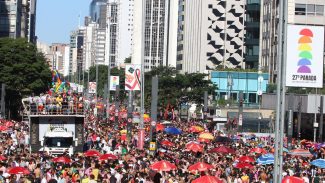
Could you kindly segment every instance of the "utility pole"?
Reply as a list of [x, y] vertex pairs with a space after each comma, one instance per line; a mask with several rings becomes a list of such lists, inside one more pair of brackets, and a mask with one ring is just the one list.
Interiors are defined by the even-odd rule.
[[208, 92], [206, 91], [204, 91], [204, 109], [203, 113], [204, 111], [203, 122], [206, 123], [207, 122], [207, 118], [208, 106]]
[[298, 123], [297, 127], [298, 125], [297, 130], [298, 136], [298, 140], [300, 140], [301, 136], [301, 118], [302, 104], [302, 98], [300, 95], [299, 99], [298, 108], [298, 116], [297, 123]]
[[5, 116], [5, 85], [6, 84], [2, 83], [1, 88], [1, 95], [0, 106], [1, 104], [0, 113], [0, 118], [1, 116], [4, 120]]
[[128, 141], [130, 141], [132, 133], [132, 129], [133, 125], [132, 121], [133, 117], [133, 99], [132, 90], [129, 90], [128, 97], [128, 107], [127, 112], [128, 110], [127, 115], [127, 137]]
[[324, 100], [323, 96], [321, 96], [320, 101], [320, 105], [319, 110], [320, 114], [319, 129], [319, 142], [323, 142], [323, 110]]
[[118, 127], [118, 123], [119, 111], [119, 93], [120, 89], [119, 85], [116, 85], [115, 98], [115, 129], [119, 128]]
[[279, 12], [278, 35], [278, 48], [277, 63], [278, 67], [277, 86], [277, 101], [275, 129], [275, 156], [273, 178], [273, 182], [279, 183], [282, 182], [282, 178], [283, 154], [284, 124], [285, 110], [285, 101], [286, 85], [285, 81], [286, 71], [286, 42], [287, 26], [288, 12], [287, 14], [288, 0], [284, 0], [279, 2]]
[[152, 83], [151, 100], [151, 116], [152, 124], [150, 130], [150, 141], [154, 141], [155, 142], [157, 140], [152, 138], [152, 134], [154, 133], [156, 129], [156, 125], [155, 125], [157, 121], [157, 112], [158, 94], [158, 78], [159, 77], [156, 76], [152, 77]]

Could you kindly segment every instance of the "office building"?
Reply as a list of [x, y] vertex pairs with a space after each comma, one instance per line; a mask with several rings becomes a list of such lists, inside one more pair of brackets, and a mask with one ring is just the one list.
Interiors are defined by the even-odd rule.
[[66, 49], [68, 46], [68, 44], [57, 43], [53, 43], [50, 47], [50, 52], [53, 56], [52, 68], [56, 70], [61, 74], [64, 74], [65, 67], [67, 67], [66, 62], [66, 58], [69, 53], [70, 52], [65, 52], [67, 51]]
[[0, 37], [21, 38], [25, 38], [31, 42], [36, 43], [35, 29], [36, 15], [36, 0], [0, 0]]
[[203, 73], [209, 70], [214, 70], [219, 67], [224, 68], [245, 68], [244, 57], [244, 26], [245, 8], [246, 0], [198, 0], [194, 1], [190, 0], [179, 0], [178, 25], [177, 48], [177, 62], [176, 69], [184, 73], [193, 73], [198, 72]]
[[261, 5], [260, 0], [247, 0], [245, 8], [246, 9], [245, 18], [245, 36], [244, 41], [245, 51], [244, 55], [245, 67], [247, 69], [258, 69], [259, 67], [259, 48], [260, 26], [260, 9]]
[[[173, 66], [177, 65], [172, 61], [176, 59], [168, 56], [168, 54], [173, 52], [176, 57], [175, 51], [176, 47], [176, 41], [171, 38], [172, 36], [176, 39], [177, 24], [175, 23], [177, 20], [177, 9], [178, 1], [170, 0], [149, 0], [145, 2], [145, 10], [143, 10], [142, 1], [135, 1], [134, 8], [134, 24], [133, 43], [132, 64], [141, 64], [144, 57], [144, 67], [145, 71], [149, 71], [153, 68], [161, 65], [168, 66]], [[173, 58], [169, 61], [168, 58]], [[142, 12], [144, 12], [144, 18], [142, 13]], [[142, 53], [142, 47], [144, 50]]]
[[106, 19], [107, 11], [107, 0], [92, 0], [91, 4], [90, 2], [90, 7], [89, 12], [91, 19], [91, 21], [95, 22], [99, 24], [99, 28], [106, 28], [106, 23], [107, 17]]
[[116, 66], [124, 62], [125, 59], [131, 56], [132, 52], [133, 44], [133, 28], [134, 12], [133, 14], [134, 8], [134, 0], [119, 0], [118, 3], [118, 21], [117, 19], [118, 25], [117, 24], [118, 30], [117, 29], [118, 34], [117, 37], [118, 35], [117, 41], [118, 39], [117, 49]]
[[[278, 45], [277, 41], [278, 37], [278, 24], [277, 19], [279, 15], [279, 1], [267, 0], [261, 0], [261, 18], [262, 16], [260, 32], [261, 31], [260, 43], [261, 41], [260, 54], [260, 64], [263, 69], [268, 71], [270, 75], [270, 83], [275, 83], [277, 76], [277, 59]], [[288, 0], [288, 23], [291, 24], [309, 25], [318, 26], [325, 26], [325, 20], [324, 11], [325, 1], [321, 0]]]

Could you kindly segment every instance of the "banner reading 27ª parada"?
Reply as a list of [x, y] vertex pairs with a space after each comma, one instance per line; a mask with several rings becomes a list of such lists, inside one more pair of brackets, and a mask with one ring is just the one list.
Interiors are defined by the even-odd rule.
[[297, 87], [304, 87], [323, 88], [323, 70], [324, 30], [324, 26], [315, 26], [293, 25], [288, 25], [287, 33], [287, 43], [286, 74], [286, 86]]
[[125, 68], [125, 90], [129, 90], [132, 91], [136, 90], [140, 90], [141, 76], [141, 65], [137, 64], [127, 64]]

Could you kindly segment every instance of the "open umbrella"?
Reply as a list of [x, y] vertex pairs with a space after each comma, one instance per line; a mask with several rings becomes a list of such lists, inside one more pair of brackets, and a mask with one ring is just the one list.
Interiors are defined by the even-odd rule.
[[186, 149], [190, 151], [197, 152], [202, 152], [203, 150], [203, 146], [199, 144], [193, 142], [189, 142], [191, 143], [186, 144]]
[[209, 151], [211, 153], [219, 153], [230, 154], [234, 154], [235, 152], [236, 151], [232, 149], [224, 146], [219, 146], [221, 147], [214, 148]]
[[205, 131], [203, 130], [205, 129], [200, 126], [191, 126], [189, 130], [190, 132], [195, 133], [199, 133]]
[[0, 131], [7, 131], [8, 129], [8, 127], [4, 126], [0, 126]]
[[240, 169], [245, 168], [249, 169], [253, 168], [253, 165], [252, 165], [248, 163], [244, 162], [245, 163], [238, 163], [234, 165], [235, 168], [239, 168]]
[[197, 171], [195, 170], [200, 171], [204, 171], [214, 168], [212, 165], [202, 162], [198, 162], [192, 165], [187, 169], [190, 171]]
[[261, 156], [257, 159], [257, 163], [260, 164], [265, 165], [270, 164], [274, 164], [274, 155], [272, 154], [266, 154]]
[[199, 142], [208, 143], [212, 142], [208, 139], [197, 138], [199, 139], [197, 141]]
[[240, 156], [242, 157], [238, 158], [238, 161], [241, 162], [251, 163], [255, 162], [255, 159], [249, 156]]
[[250, 150], [251, 153], [266, 154], [267, 152], [265, 149], [261, 148], [253, 148], [251, 149]]
[[171, 142], [167, 140], [163, 140], [161, 143], [161, 145], [166, 146], [170, 146], [168, 147], [174, 146], [174, 143]]
[[282, 179], [282, 183], [304, 183], [304, 180], [302, 178], [293, 176], [287, 176]]
[[317, 159], [313, 161], [309, 164], [311, 164], [320, 168], [325, 168], [325, 159]]
[[101, 155], [100, 152], [99, 152], [96, 150], [92, 150], [94, 149], [90, 150], [89, 150], [84, 153], [84, 156], [91, 157], [97, 157]]
[[7, 121], [3, 124], [7, 127], [11, 127], [14, 126], [14, 123], [11, 121]]
[[99, 159], [100, 161], [107, 160], [114, 160], [118, 159], [118, 157], [112, 154], [104, 154], [100, 156]]
[[62, 156], [61, 157], [57, 157], [52, 159], [52, 162], [59, 163], [69, 163], [73, 161], [68, 157]]
[[293, 156], [310, 157], [314, 156], [308, 151], [310, 150], [300, 149], [293, 149], [295, 150], [291, 150], [288, 154], [289, 154]]
[[167, 127], [169, 128], [165, 128], [164, 130], [167, 134], [178, 135], [182, 133], [183, 132], [179, 129], [174, 127]]
[[161, 160], [163, 161], [160, 161], [156, 162], [151, 165], [150, 164], [150, 168], [153, 170], [160, 171], [169, 171], [177, 169], [176, 165], [171, 163], [167, 161]]
[[163, 124], [157, 124], [156, 127], [156, 131], [164, 131], [165, 128]]
[[0, 161], [7, 160], [7, 158], [5, 156], [1, 155], [0, 156]]
[[201, 133], [199, 136], [199, 138], [211, 140], [215, 139], [214, 138], [213, 134], [206, 132], [205, 133]]
[[219, 179], [214, 176], [210, 176], [206, 175], [204, 176], [203, 176], [194, 180], [194, 181], [191, 182], [193, 183], [223, 183], [223, 181]]
[[8, 171], [9, 174], [23, 174], [27, 175], [30, 174], [29, 170], [23, 167], [12, 167], [14, 168], [10, 168]]

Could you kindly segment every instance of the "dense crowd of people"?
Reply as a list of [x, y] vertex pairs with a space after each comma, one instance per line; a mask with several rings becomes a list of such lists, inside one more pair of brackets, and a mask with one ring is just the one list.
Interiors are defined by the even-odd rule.
[[[202, 122], [190, 121], [192, 122], [174, 121], [162, 127], [172, 126], [182, 131], [176, 134], [171, 134], [161, 129], [156, 133], [157, 151], [149, 151], [149, 143], [148, 130], [145, 134], [145, 146], [144, 150], [139, 150], [137, 145], [139, 140], [138, 129], [134, 125], [130, 138], [126, 138], [121, 131], [126, 129], [126, 123], [119, 123], [118, 128], [114, 122], [99, 119], [89, 112], [85, 121], [85, 138], [84, 151], [75, 153], [71, 156], [63, 153], [62, 157], [68, 158], [67, 162], [58, 163], [53, 160], [54, 156], [46, 153], [32, 153], [29, 144], [29, 127], [27, 122], [13, 122], [0, 135], [0, 153], [0, 182], [27, 183], [73, 183], [77, 182], [84, 183], [184, 183], [192, 182], [205, 175], [216, 177], [220, 183], [276, 183], [273, 179], [273, 163], [260, 164], [256, 160], [265, 153], [272, 153], [274, 149], [273, 139], [269, 137], [262, 137], [239, 135], [234, 136], [225, 134], [212, 128], [208, 128]], [[302, 143], [294, 140], [293, 148], [309, 150], [310, 154], [302, 155], [284, 152], [283, 177], [293, 176], [301, 178], [306, 183], [318, 183], [325, 182], [325, 170], [310, 164], [314, 159], [325, 158], [325, 145], [319, 144]], [[66, 102], [73, 101], [70, 112], [78, 110], [73, 103], [84, 100], [77, 95], [49, 97], [48, 95], [43, 95], [38, 98], [33, 98], [29, 101], [36, 105], [41, 112], [48, 113], [48, 109], [39, 108], [42, 104], [62, 105]], [[166, 160], [176, 166], [169, 171], [165, 169], [158, 170], [151, 167], [155, 162]], [[207, 163], [211, 168], [190, 170], [190, 166], [198, 162]], [[98, 151], [101, 154], [111, 154], [113, 158], [104, 160], [97, 153], [88, 156], [84, 152]], [[214, 139], [206, 139], [198, 138], [202, 131], [213, 135]], [[28, 172], [13, 173], [9, 171], [19, 167], [24, 167]], [[203, 148], [197, 150], [189, 149], [188, 144], [196, 144]], [[217, 152], [212, 149], [226, 147], [230, 152]], [[193, 125], [202, 129], [198, 131], [192, 131]], [[230, 140], [218, 141], [219, 136]], [[255, 148], [264, 150], [260, 152], [251, 151]], [[243, 157], [248, 159], [241, 162]], [[62, 113], [70, 111], [64, 111], [62, 108]], [[239, 163], [244, 166], [240, 168]]]

